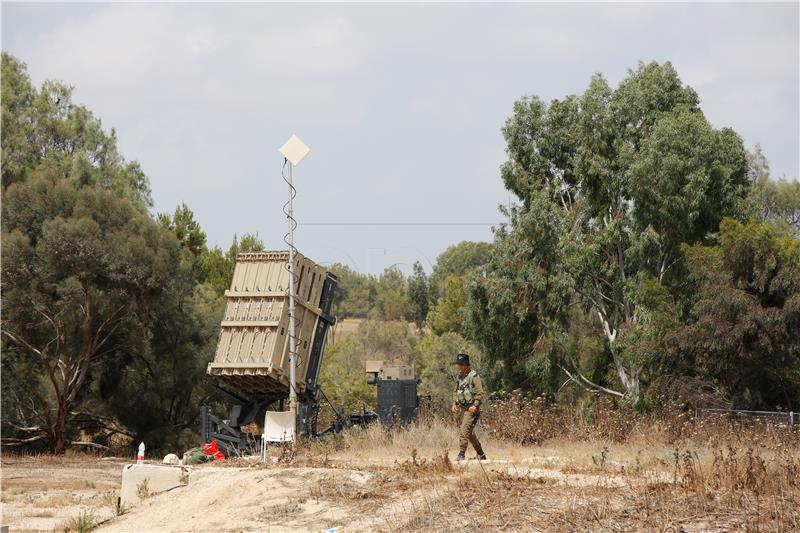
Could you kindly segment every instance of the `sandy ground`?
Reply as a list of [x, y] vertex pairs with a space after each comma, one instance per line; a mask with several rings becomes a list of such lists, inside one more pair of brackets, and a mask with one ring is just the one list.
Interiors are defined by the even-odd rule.
[[113, 517], [119, 490], [124, 460], [103, 459], [90, 455], [80, 455], [57, 458], [46, 456], [17, 457], [5, 454], [2, 461], [2, 488], [0, 524], [9, 526], [11, 532], [28, 531], [60, 531], [61, 527], [72, 518], [88, 512], [99, 522]]
[[[454, 464], [454, 452], [446, 456], [434, 433], [412, 433], [384, 444], [375, 430], [343, 447], [328, 450], [322, 445], [310, 445], [291, 457], [277, 449], [267, 464], [244, 458], [193, 467], [186, 485], [150, 497], [119, 515], [116, 506], [123, 461], [80, 454], [63, 458], [3, 456], [2, 467], [2, 525], [10, 525], [10, 531], [62, 531], [72, 518], [90, 515], [92, 527], [105, 532], [243, 532], [326, 531], [333, 527], [336, 532], [398, 531], [683, 531], [790, 530], [800, 522], [794, 507], [800, 495], [764, 502], [756, 520], [749, 511], [738, 512], [737, 504], [715, 500], [698, 507], [696, 494], [681, 490], [672, 473], [651, 459], [652, 467], [633, 472], [629, 449], [611, 450], [607, 467], [599, 468], [586, 458], [586, 443], [565, 443], [556, 447], [521, 447], [504, 449], [494, 442], [494, 459]], [[449, 429], [440, 438], [452, 438]], [[655, 458], [662, 453], [652, 449]]]
[[[337, 531], [389, 531], [402, 524], [409, 530], [448, 530], [471, 526], [475, 518], [458, 512], [453, 499], [461, 479], [481, 480], [486, 474], [529, 478], [539, 486], [556, 490], [541, 491], [535, 510], [543, 518], [559, 513], [570, 497], [585, 496], [599, 487], [612, 488], [626, 484], [624, 477], [603, 474], [563, 472], [551, 460], [468, 462], [463, 465], [439, 464], [434, 457], [409, 460], [330, 458], [318, 466], [284, 466], [279, 463], [265, 465], [241, 460], [230, 462], [225, 466], [203, 465], [192, 469], [188, 485], [152, 496], [134, 508], [116, 517], [116, 503], [123, 461], [78, 456], [65, 458], [5, 458], [3, 462], [3, 524], [11, 526], [11, 531], [61, 531], [70, 518], [88, 513], [100, 531], [141, 533], [156, 532], [322, 531], [332, 527]], [[511, 527], [510, 530], [542, 530], [529, 523], [527, 528]], [[418, 516], [426, 516], [430, 522], [416, 522]]]
[[99, 531], [129, 532], [164, 531], [317, 531], [332, 527], [340, 529], [347, 524], [349, 530], [375, 530], [375, 520], [369, 515], [353, 514], [350, 506], [338, 505], [327, 500], [318, 488], [333, 474], [341, 481], [365, 488], [370, 480], [371, 474], [354, 470], [337, 470], [332, 474], [331, 469], [302, 467], [261, 469], [245, 468], [201, 467], [191, 473], [189, 484], [149, 499], [119, 518], [101, 527]]

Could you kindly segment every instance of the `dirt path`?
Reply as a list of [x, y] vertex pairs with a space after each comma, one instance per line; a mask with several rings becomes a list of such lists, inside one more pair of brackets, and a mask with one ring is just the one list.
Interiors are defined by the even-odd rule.
[[63, 458], [54, 458], [49, 456], [17, 457], [5, 455], [2, 462], [2, 514], [0, 524], [9, 526], [11, 532], [28, 531], [47, 531], [60, 530], [65, 523], [84, 514], [89, 514], [97, 521], [113, 518], [121, 479], [121, 474], [124, 461], [112, 459], [102, 459], [86, 455]]
[[711, 507], [698, 514], [692, 507], [695, 498], [672, 483], [671, 476], [657, 470], [635, 474], [566, 467], [553, 458], [535, 457], [528, 460], [453, 463], [441, 456], [399, 461], [372, 459], [330, 460], [316, 457], [308, 465], [273, 463], [266, 465], [239, 460], [193, 467], [187, 485], [153, 496], [117, 517], [115, 506], [123, 462], [114, 460], [33, 458], [3, 461], [3, 525], [9, 525], [11, 531], [61, 531], [69, 519], [88, 513], [99, 531], [148, 533], [169, 532], [322, 531], [334, 527], [337, 533], [355, 531], [430, 531], [497, 530], [501, 531], [650, 530], [722, 531], [739, 529], [747, 524], [747, 515], [735, 517]]
[[[56, 459], [50, 457], [12, 458], [3, 461], [3, 525], [11, 525], [11, 531], [50, 531], [62, 529], [69, 520], [85, 515], [100, 525], [98, 531], [134, 532], [189, 531], [305, 531], [335, 528], [339, 531], [372, 531], [393, 529], [395, 524], [412, 522], [415, 516], [451, 498], [460, 478], [480, 476], [483, 470], [578, 487], [601, 483], [616, 484], [622, 481], [600, 475], [566, 474], [554, 469], [496, 461], [480, 464], [476, 461], [450, 466], [443, 471], [433, 463], [414, 464], [382, 461], [332, 461], [323, 466], [305, 467], [251, 465], [247, 467], [202, 465], [191, 472], [189, 484], [155, 496], [116, 517], [116, 503], [124, 461], [84, 457]], [[442, 523], [449, 529], [460, 525], [458, 517], [444, 518]]]
[[[359, 513], [359, 505], [340, 497], [339, 491], [347, 491], [351, 494], [370, 489], [373, 473], [360, 470], [304, 467], [294, 468], [240, 468], [204, 467], [192, 472], [188, 485], [150, 498], [124, 515], [102, 526], [98, 531], [119, 532], [166, 531], [185, 532], [210, 531], [319, 531], [330, 528], [351, 531], [372, 531], [382, 528], [380, 516], [375, 513]], [[390, 511], [391, 503], [382, 510]]]

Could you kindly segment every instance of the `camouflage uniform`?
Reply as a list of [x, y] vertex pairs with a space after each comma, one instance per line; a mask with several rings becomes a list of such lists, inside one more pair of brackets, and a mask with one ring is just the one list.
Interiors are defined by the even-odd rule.
[[[480, 458], [485, 458], [484, 453], [481, 445], [474, 432], [476, 426], [480, 417], [480, 406], [484, 399], [484, 392], [480, 376], [474, 370], [470, 370], [470, 372], [464, 376], [460, 377], [454, 395], [454, 402], [460, 408], [462, 415], [460, 430], [459, 447], [459, 456], [463, 457], [466, 451], [468, 444], [470, 442]], [[474, 405], [477, 409], [475, 413], [471, 413], [468, 409]]]

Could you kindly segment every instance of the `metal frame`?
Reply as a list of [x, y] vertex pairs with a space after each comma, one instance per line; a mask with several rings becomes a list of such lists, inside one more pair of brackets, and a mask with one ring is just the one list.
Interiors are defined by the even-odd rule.
[[790, 428], [796, 425], [800, 425], [800, 418], [792, 411], [787, 412], [777, 411], [766, 411], [744, 410], [716, 408], [697, 408], [695, 411], [695, 418], [698, 419], [702, 418], [703, 413], [710, 413], [720, 415], [728, 415], [729, 418], [741, 420], [743, 419], [754, 420], [760, 420], [774, 422], [782, 425], [787, 423]]

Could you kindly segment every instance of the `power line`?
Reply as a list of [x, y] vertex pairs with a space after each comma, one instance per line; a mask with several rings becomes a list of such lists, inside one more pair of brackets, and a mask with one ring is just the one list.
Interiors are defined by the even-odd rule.
[[505, 222], [399, 222], [383, 222], [377, 221], [373, 222], [365, 221], [358, 222], [354, 221], [346, 221], [342, 222], [302, 222], [298, 225], [305, 226], [497, 226]]

